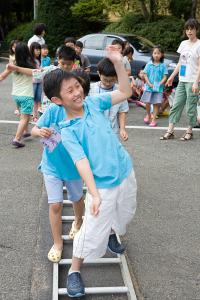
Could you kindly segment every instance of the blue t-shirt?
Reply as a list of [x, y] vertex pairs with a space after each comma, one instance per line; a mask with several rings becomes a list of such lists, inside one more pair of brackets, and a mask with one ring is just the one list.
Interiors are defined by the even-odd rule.
[[41, 65], [42, 67], [46, 67], [51, 65], [51, 60], [49, 56], [45, 56], [47, 57], [41, 57]]
[[156, 87], [155, 90], [151, 88], [148, 84], [145, 84], [145, 91], [152, 92], [163, 92], [164, 88], [164, 84], [157, 86], [158, 83], [162, 80], [164, 76], [168, 74], [168, 72], [166, 64], [164, 63], [154, 64], [151, 60], [150, 62], [146, 64], [144, 71], [144, 72], [147, 76], [150, 82], [151, 83]]
[[[57, 145], [53, 151], [51, 151], [46, 147], [44, 147], [41, 164], [40, 164], [39, 168], [41, 172], [48, 175], [52, 175], [62, 180], [77, 180], [81, 178], [69, 154], [66, 150], [61, 141]], [[42, 128], [42, 127], [53, 128], [58, 132], [60, 132], [59, 128], [58, 123], [66, 119], [66, 115], [64, 107], [53, 104], [51, 104], [45, 111], [43, 115], [39, 119], [36, 124], [37, 127]]]
[[112, 188], [119, 185], [131, 173], [132, 167], [132, 162], [130, 156], [119, 141], [116, 135], [113, 131], [109, 120], [104, 115], [104, 110], [108, 109], [112, 106], [111, 97], [111, 93], [103, 93], [98, 95], [85, 97], [84, 106], [84, 114], [82, 118], [76, 118], [69, 120], [60, 123], [62, 143], [68, 151], [73, 159], [74, 163], [86, 157], [89, 161], [93, 173], [97, 188]]

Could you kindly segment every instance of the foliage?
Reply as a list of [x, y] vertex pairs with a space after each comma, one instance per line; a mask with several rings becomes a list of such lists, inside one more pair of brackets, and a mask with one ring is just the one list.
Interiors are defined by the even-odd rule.
[[106, 32], [125, 33], [130, 33], [139, 35], [145, 37], [150, 40], [155, 44], [159, 44], [163, 46], [165, 50], [172, 51], [176, 51], [177, 47], [182, 39], [183, 31], [183, 27], [184, 21], [171, 16], [163, 17], [159, 17], [156, 21], [149, 23], [144, 23], [142, 15], [134, 15], [130, 13], [125, 16], [119, 22], [108, 25], [105, 29]]
[[21, 24], [11, 31], [10, 31], [6, 37], [6, 42], [9, 44], [11, 40], [17, 39], [21, 41], [27, 42], [29, 38], [33, 35], [33, 30], [34, 22], [30, 22], [30, 23]]
[[192, 1], [190, 0], [183, 0], [179, 1], [175, 0], [171, 0], [170, 3], [169, 7], [172, 14], [177, 17], [179, 18], [183, 16], [186, 21], [191, 15]]
[[83, 21], [91, 23], [99, 22], [103, 21], [101, 20], [107, 17], [106, 16], [104, 12], [104, 9], [105, 7], [102, 1], [96, 0], [80, 0], [77, 2], [71, 7], [72, 15], [77, 18], [81, 18]]

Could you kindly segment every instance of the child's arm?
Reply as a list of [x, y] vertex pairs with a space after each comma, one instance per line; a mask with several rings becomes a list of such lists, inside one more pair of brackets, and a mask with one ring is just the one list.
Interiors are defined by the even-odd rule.
[[34, 126], [31, 131], [31, 135], [34, 137], [48, 138], [50, 137], [52, 133], [50, 129], [45, 127], [40, 128], [36, 126]]
[[119, 132], [121, 139], [125, 141], [128, 140], [128, 134], [125, 129], [126, 119], [126, 112], [119, 112], [119, 116], [118, 114], [119, 120]]
[[111, 45], [106, 49], [108, 50], [107, 55], [107, 57], [111, 60], [114, 65], [117, 75], [118, 79], [119, 89], [112, 92], [111, 93], [112, 101], [112, 105], [114, 105], [123, 101], [125, 100], [123, 99], [129, 98], [132, 94], [132, 92], [128, 76], [123, 64], [122, 58], [121, 54], [117, 51], [115, 45]]
[[150, 82], [146, 73], [145, 75], [144, 73], [145, 81], [151, 88], [153, 88], [153, 84], [151, 83]]
[[99, 212], [99, 209], [101, 202], [100, 196], [98, 190], [97, 190], [93, 175], [89, 162], [87, 158], [83, 158], [83, 159], [77, 161], [76, 164], [75, 164], [80, 175], [88, 188], [89, 191], [92, 196], [93, 199], [91, 207], [91, 214], [95, 216], [97, 216]]
[[7, 79], [7, 76], [12, 72], [10, 71], [6, 68], [0, 75], [0, 81], [3, 81], [6, 77]]
[[33, 72], [33, 69], [20, 67], [13, 64], [8, 64], [7, 66], [7, 70], [9, 70], [11, 74], [12, 71], [16, 71], [17, 72], [25, 75], [32, 76]]

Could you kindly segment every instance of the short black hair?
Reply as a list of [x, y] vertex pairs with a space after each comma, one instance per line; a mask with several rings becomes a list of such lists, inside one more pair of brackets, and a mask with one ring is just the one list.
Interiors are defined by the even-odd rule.
[[111, 59], [105, 58], [104, 58], [98, 63], [97, 68], [97, 69], [100, 75], [109, 76], [117, 76], [114, 65], [113, 64], [110, 60]]
[[71, 42], [72, 43], [75, 45], [76, 43], [76, 39], [73, 37], [66, 37], [64, 41], [64, 44]]
[[118, 45], [118, 44], [122, 46], [122, 52], [124, 50], [124, 46], [125, 46], [123, 41], [118, 38], [117, 38], [113, 40], [111, 44], [112, 45]]
[[41, 49], [49, 49], [47, 44], [43, 44], [42, 46], [41, 44]]
[[76, 57], [76, 53], [75, 50], [68, 46], [63, 45], [59, 47], [58, 52], [58, 59], [68, 60], [70, 61], [74, 61]]
[[75, 46], [80, 47], [82, 50], [83, 46], [83, 43], [80, 41], [76, 41], [76, 42]]
[[193, 18], [191, 18], [187, 20], [184, 26], [184, 29], [187, 30], [190, 28], [193, 29], [195, 28], [198, 32], [199, 26], [199, 24], [197, 20]]
[[46, 33], [47, 28], [46, 24], [42, 23], [38, 23], [36, 24], [35, 24], [33, 32], [35, 35], [41, 35], [44, 30]]
[[64, 70], [58, 68], [58, 69], [52, 71], [48, 73], [44, 76], [43, 85], [43, 89], [46, 96], [51, 100], [52, 97], [59, 97], [60, 99], [60, 93], [61, 85], [64, 79], [68, 80], [72, 78], [74, 78], [78, 80], [79, 81], [77, 76], [71, 72], [68, 72]]
[[125, 48], [123, 54], [125, 56], [129, 54], [130, 52], [133, 56], [134, 50], [130, 45], [129, 47]]
[[82, 86], [84, 91], [84, 95], [87, 96], [89, 94], [90, 86], [90, 78], [88, 74], [88, 73], [81, 69], [77, 69], [73, 71], [72, 70], [73, 74], [74, 74], [80, 79], [79, 82], [80, 82]]
[[161, 55], [160, 63], [163, 63], [164, 61], [164, 49], [159, 45], [155, 45], [152, 49], [152, 55], [151, 58], [153, 63], [154, 61], [153, 56], [153, 52], [156, 48], [157, 49], [161, 52], [162, 56]]

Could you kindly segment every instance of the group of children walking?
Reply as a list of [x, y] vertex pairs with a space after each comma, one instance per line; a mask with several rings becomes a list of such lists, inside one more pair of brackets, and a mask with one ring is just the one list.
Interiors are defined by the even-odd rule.
[[[57, 49], [56, 66], [52, 65], [48, 55], [48, 47], [33, 41], [29, 49], [27, 45], [18, 41], [14, 41], [11, 47], [13, 52], [6, 70], [0, 74], [0, 80], [5, 79], [11, 72], [13, 76], [13, 87], [12, 94], [20, 113], [20, 120], [16, 135], [12, 142], [15, 147], [24, 147], [21, 139], [30, 136], [28, 125], [32, 112], [34, 117], [39, 110], [41, 114], [31, 132], [32, 136], [41, 138], [44, 147], [42, 159], [39, 168], [43, 174], [48, 197], [49, 209], [49, 216], [53, 239], [53, 245], [48, 254], [48, 259], [53, 262], [57, 262], [61, 259], [63, 247], [61, 218], [63, 199], [63, 185], [65, 185], [68, 193], [68, 199], [72, 201], [75, 217], [68, 237], [74, 240], [72, 263], [67, 278], [67, 292], [70, 297], [79, 297], [85, 295], [85, 289], [80, 270], [82, 264], [85, 258], [97, 258], [103, 256], [108, 248], [112, 252], [119, 254], [123, 253], [125, 249], [123, 245], [118, 242], [117, 234], [121, 235], [125, 234], [127, 225], [135, 214], [136, 206], [136, 193], [137, 187], [131, 158], [120, 142], [118, 136], [125, 142], [128, 138], [128, 134], [125, 129], [126, 115], [129, 109], [127, 101], [133, 94], [129, 78], [130, 73], [128, 56], [132, 52], [127, 48], [127, 59], [123, 59], [122, 52], [123, 48], [119, 41], [114, 41], [107, 49], [107, 57], [100, 61], [98, 65], [98, 72], [100, 81], [91, 84], [88, 76], [90, 65], [85, 57], [81, 53], [82, 45], [72, 39], [66, 39], [65, 44]], [[160, 46], [155, 46], [152, 51], [152, 59], [144, 69], [140, 80], [145, 81], [144, 92], [141, 97], [141, 101], [145, 104], [147, 113], [144, 119], [145, 123], [152, 127], [157, 125], [156, 120], [163, 97], [164, 84], [171, 85], [174, 77], [179, 72], [180, 81], [177, 90], [175, 103], [170, 112], [170, 122], [168, 131], [160, 138], [165, 140], [173, 137], [174, 124], [179, 121], [183, 108], [186, 102], [189, 121], [189, 128], [181, 140], [190, 140], [192, 136], [192, 128], [196, 120], [196, 109], [198, 97], [198, 83], [200, 79], [200, 42], [197, 38], [198, 23], [194, 19], [190, 19], [185, 26], [187, 41], [182, 42], [178, 50], [180, 57], [179, 63], [169, 79], [167, 79], [167, 68], [164, 62], [164, 52]], [[83, 181], [88, 189], [84, 204], [83, 193]], [[153, 115], [150, 111], [153, 104]], [[82, 219], [85, 209], [85, 215]]]

